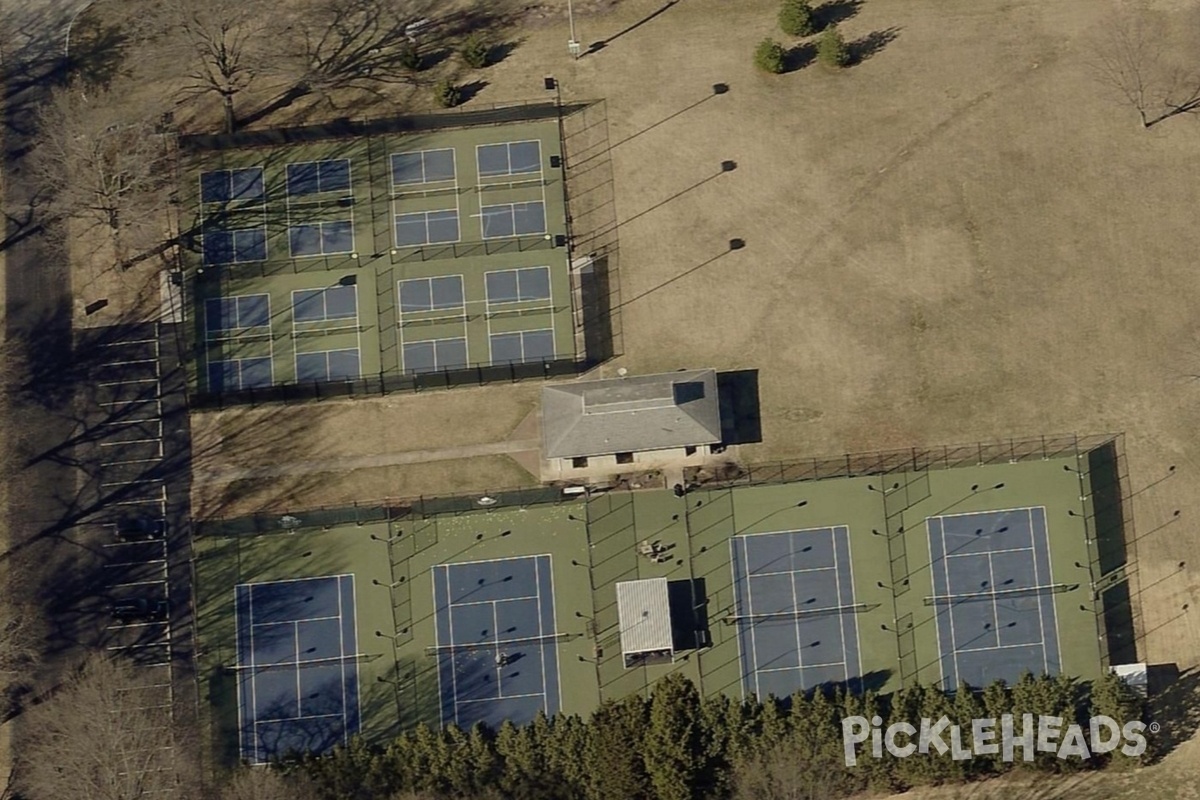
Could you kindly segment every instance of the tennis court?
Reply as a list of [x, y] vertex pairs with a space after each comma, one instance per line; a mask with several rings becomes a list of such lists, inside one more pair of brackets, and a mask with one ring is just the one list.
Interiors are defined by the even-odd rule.
[[735, 610], [731, 621], [737, 626], [744, 694], [782, 697], [826, 683], [854, 683], [861, 675], [859, 642], [848, 527], [834, 527], [735, 536], [731, 539]]
[[973, 687], [983, 687], [1000, 678], [1013, 684], [1025, 672], [1056, 674], [1061, 670], [1061, 661], [1055, 611], [1055, 594], [1071, 587], [1051, 582], [1051, 568], [1045, 509], [1038, 507], [933, 517], [927, 519], [934, 593], [925, 603], [936, 606], [936, 621], [944, 687], [951, 690], [963, 681]]
[[192, 271], [184, 285], [201, 359], [194, 378], [199, 388], [215, 393], [248, 392], [279, 384], [338, 385], [396, 375], [452, 374], [476, 369], [475, 381], [484, 380], [483, 368], [510, 378], [517, 366], [567, 361], [576, 358], [572, 285], [566, 245], [561, 145], [557, 123], [541, 119], [525, 123], [445, 129], [426, 135], [386, 134], [201, 152], [192, 164], [196, 187], [187, 193], [201, 225], [190, 250]]
[[554, 600], [550, 555], [541, 555], [438, 565], [432, 569], [437, 643], [432, 652], [437, 655], [442, 724], [456, 723], [465, 730], [480, 721], [496, 729], [505, 719], [519, 725], [532, 721], [539, 710], [553, 716], [561, 706]]
[[293, 752], [321, 752], [346, 741], [359, 730], [359, 691], [354, 576], [339, 575], [238, 585], [236, 591], [238, 693], [241, 758], [252, 764], [264, 763]]

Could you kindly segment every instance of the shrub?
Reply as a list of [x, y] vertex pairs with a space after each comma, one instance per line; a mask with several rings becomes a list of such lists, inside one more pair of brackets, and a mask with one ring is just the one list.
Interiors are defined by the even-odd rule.
[[783, 0], [778, 16], [778, 21], [780, 28], [784, 34], [794, 37], [802, 37], [812, 35], [815, 31], [812, 9], [807, 0]]
[[405, 68], [414, 71], [420, 70], [423, 60], [416, 44], [410, 42], [402, 45], [399, 51], [398, 62]]
[[471, 68], [479, 69], [488, 65], [489, 47], [483, 36], [478, 33], [473, 33], [466, 38], [460, 47], [460, 54], [464, 62]]
[[446, 108], [454, 107], [460, 103], [461, 99], [461, 91], [460, 87], [450, 80], [442, 80], [434, 87], [435, 99], [439, 106]]
[[822, 35], [818, 43], [817, 56], [819, 61], [829, 67], [841, 68], [850, 64], [850, 51], [843, 37], [836, 27], [829, 27]]
[[772, 74], [780, 74], [785, 70], [786, 53], [781, 44], [768, 38], [761, 41], [756, 48], [754, 55], [754, 63], [759, 69]]

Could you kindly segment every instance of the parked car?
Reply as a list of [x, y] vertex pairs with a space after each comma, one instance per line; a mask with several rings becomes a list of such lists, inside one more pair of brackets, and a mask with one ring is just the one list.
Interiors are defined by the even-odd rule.
[[123, 622], [142, 621], [161, 621], [167, 619], [169, 612], [168, 602], [164, 599], [154, 599], [143, 597], [136, 597], [114, 601], [112, 608], [112, 616], [116, 619]]
[[119, 518], [116, 523], [116, 532], [117, 538], [123, 541], [134, 541], [160, 539], [165, 536], [167, 527], [165, 520], [153, 516], [143, 515], [141, 516], [127, 516]]

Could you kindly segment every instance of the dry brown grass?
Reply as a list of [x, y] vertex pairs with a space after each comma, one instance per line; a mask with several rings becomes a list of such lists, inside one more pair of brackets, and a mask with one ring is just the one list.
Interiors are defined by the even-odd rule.
[[[837, 74], [812, 65], [783, 77], [756, 74], [749, 59], [754, 43], [775, 31], [772, 1], [683, 0], [577, 62], [567, 58], [565, 18], [537, 4], [511, 56], [478, 76], [488, 83], [473, 103], [535, 98], [544, 74], [558, 76], [566, 99], [607, 99], [621, 249], [622, 309], [626, 365], [635, 373], [694, 366], [760, 369], [765, 441], [742, 452], [751, 460], [1062, 432], [1125, 432], [1138, 540], [1147, 661], [1197, 665], [1200, 617], [1182, 610], [1200, 586], [1187, 560], [1198, 539], [1193, 524], [1200, 487], [1197, 321], [1197, 181], [1189, 168], [1200, 154], [1194, 119], [1182, 116], [1147, 131], [1099, 85], [1088, 66], [1087, 39], [1110, 10], [1097, 0], [1016, 0], [1003, 4], [953, 0], [869, 0], [841, 27], [849, 40], [888, 30], [896, 37], [863, 63]], [[294, 449], [306, 459], [499, 440], [529, 411], [537, 387], [531, 384], [299, 408], [288, 413], [312, 415]], [[487, 488], [515, 473], [511, 459], [501, 456], [324, 476], [304, 497], [325, 502]], [[1066, 795], [1124, 798], [1158, 785], [1168, 797], [1197, 797], [1196, 743], [1188, 742], [1162, 765], [1131, 776], [1089, 776], [1062, 787]], [[662, 8], [662, 0], [625, 0], [610, 13], [576, 19], [584, 44], [610, 38]], [[220, 414], [198, 417], [198, 442], [221, 432]], [[1195, 3], [1176, 0], [1156, 5], [1179, 24]], [[993, 786], [928, 795], [989, 798]], [[717, 82], [729, 83], [730, 93], [697, 104]], [[253, 448], [223, 455], [230, 462], [254, 462]], [[267, 496], [247, 485], [241, 508]], [[723, 160], [734, 160], [738, 169], [715, 177]], [[747, 242], [741, 251], [724, 253], [735, 236]], [[296, 106], [295, 120], [322, 112]]]

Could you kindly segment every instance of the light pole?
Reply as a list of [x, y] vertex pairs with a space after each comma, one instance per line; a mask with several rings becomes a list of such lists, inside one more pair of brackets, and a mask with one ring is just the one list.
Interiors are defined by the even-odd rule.
[[581, 47], [576, 37], [576, 33], [573, 14], [573, 4], [572, 0], [567, 0], [570, 32], [570, 38], [568, 44], [569, 53], [577, 60], [581, 51]]

